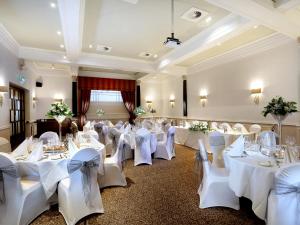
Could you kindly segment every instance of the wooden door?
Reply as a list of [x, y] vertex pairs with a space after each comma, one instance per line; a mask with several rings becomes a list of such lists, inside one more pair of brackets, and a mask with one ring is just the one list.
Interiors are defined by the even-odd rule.
[[15, 149], [25, 138], [25, 93], [23, 89], [14, 86], [10, 86], [9, 95], [10, 93], [10, 114], [11, 132], [11, 136], [10, 138], [12, 149]]

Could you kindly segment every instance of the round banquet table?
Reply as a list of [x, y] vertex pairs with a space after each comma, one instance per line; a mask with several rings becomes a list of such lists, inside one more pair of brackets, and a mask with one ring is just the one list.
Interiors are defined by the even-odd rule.
[[[19, 169], [20, 176], [26, 176], [35, 179], [39, 179], [42, 185], [46, 195], [48, 199], [55, 193], [58, 182], [68, 177], [69, 176], [68, 172], [67, 165], [70, 159], [69, 154], [56, 153], [49, 153], [46, 155], [45, 153], [43, 159], [36, 161], [30, 161], [23, 159], [17, 160], [16, 164]], [[102, 157], [100, 159], [100, 165], [98, 169], [98, 174], [104, 174], [104, 168], [103, 168], [105, 156], [105, 149], [104, 145], [98, 142], [96, 146], [91, 144], [85, 143], [80, 145], [80, 149], [89, 148], [87, 147], [95, 148], [99, 153]]]
[[[261, 219], [266, 220], [267, 201], [269, 193], [272, 188], [275, 172], [280, 168], [275, 164], [274, 160], [269, 157], [265, 156], [259, 152], [250, 151], [246, 151], [248, 155], [243, 157], [238, 157], [230, 156], [228, 151], [224, 151], [224, 158], [225, 166], [229, 173], [229, 186], [234, 192], [236, 196], [241, 197], [246, 197], [252, 201], [252, 208], [255, 214]], [[268, 167], [260, 165], [260, 163], [264, 163], [271, 160], [272, 165]]]

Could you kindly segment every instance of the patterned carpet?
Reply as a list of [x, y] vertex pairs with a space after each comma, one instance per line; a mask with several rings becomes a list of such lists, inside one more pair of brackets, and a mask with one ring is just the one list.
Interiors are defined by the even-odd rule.
[[[231, 209], [218, 207], [206, 209], [199, 209], [199, 198], [197, 194], [197, 190], [199, 186], [199, 178], [194, 172], [194, 151], [184, 146], [176, 145], [176, 158], [170, 161], [154, 159], [152, 166], [144, 166], [133, 167], [133, 160], [126, 163], [125, 173], [128, 181], [128, 186], [124, 188], [120, 187], [107, 188], [102, 190], [101, 194], [105, 210], [105, 214], [93, 215], [87, 218], [87, 224], [92, 225], [144, 225], [148, 224], [157, 225], [196, 224], [202, 225], [231, 225], [235, 224], [252, 225], [266, 224], [257, 218], [251, 210], [251, 202], [245, 199], [241, 199], [241, 209], [237, 211]], [[31, 225], [64, 225], [65, 223], [63, 218], [58, 211], [57, 207], [52, 207], [51, 209], [40, 216]], [[83, 225], [85, 222], [77, 223]]]

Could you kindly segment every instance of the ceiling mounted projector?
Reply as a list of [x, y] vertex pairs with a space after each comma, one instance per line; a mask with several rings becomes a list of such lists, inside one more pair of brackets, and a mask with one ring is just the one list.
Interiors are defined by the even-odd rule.
[[176, 47], [181, 45], [181, 41], [179, 39], [175, 38], [174, 31], [174, 0], [171, 0], [171, 23], [172, 21], [171, 28], [171, 37], [167, 37], [166, 41], [164, 43], [165, 46], [171, 48], [176, 48]]

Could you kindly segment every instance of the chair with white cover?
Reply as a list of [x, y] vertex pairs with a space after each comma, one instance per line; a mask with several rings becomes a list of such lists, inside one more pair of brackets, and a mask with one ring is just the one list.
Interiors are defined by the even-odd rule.
[[300, 223], [299, 211], [300, 207], [300, 175], [299, 177], [300, 169], [300, 162], [295, 164], [291, 164], [288, 166], [283, 167], [278, 171], [276, 172], [274, 180], [274, 186], [268, 197], [267, 224], [270, 225], [299, 225]]
[[224, 168], [224, 165], [223, 152], [225, 148], [225, 139], [223, 134], [217, 131], [212, 131], [214, 132], [209, 133], [209, 137], [208, 135], [210, 148], [211, 149], [213, 156], [213, 161], [212, 163], [215, 167]]
[[83, 132], [85, 132], [91, 129], [91, 122], [89, 121], [87, 121], [83, 127]]
[[224, 132], [232, 132], [232, 129], [229, 123], [221, 123], [219, 126], [219, 128], [224, 130]]
[[59, 182], [58, 189], [58, 198], [59, 210], [68, 225], [72, 225], [76, 224], [79, 220], [91, 214], [98, 213], [104, 213], [104, 210], [100, 193], [99, 186], [97, 180], [97, 176], [99, 168], [104, 165], [100, 165], [101, 160], [101, 156], [95, 149], [89, 148], [80, 150], [73, 155], [67, 166], [70, 177], [66, 178]]
[[49, 209], [49, 206], [43, 187], [39, 181], [35, 180], [29, 180], [24, 178], [20, 178], [19, 175], [18, 169], [15, 164], [17, 162], [11, 156], [5, 153], [0, 153], [0, 225], [27, 225], [31, 223], [35, 218], [45, 211]]
[[226, 170], [222, 168], [217, 168], [212, 165], [208, 159], [207, 153], [204, 144], [200, 138], [199, 143], [200, 152], [199, 150], [199, 157], [202, 162], [203, 170], [203, 176], [202, 181], [198, 190], [198, 193], [200, 197], [200, 201], [199, 208], [204, 208], [215, 207], [219, 206], [232, 208], [238, 210], [239, 208], [239, 199], [229, 187], [228, 182], [228, 175]]
[[157, 158], [162, 158], [167, 160], [171, 160], [174, 156], [175, 158], [175, 143], [174, 139], [175, 131], [176, 130], [174, 126], [171, 126], [168, 131], [166, 140], [165, 140], [158, 142], [156, 150], [154, 154], [154, 157]]
[[220, 129], [218, 127], [218, 123], [216, 122], [211, 122], [211, 129], [216, 130]]
[[136, 146], [134, 152], [134, 166], [136, 166], [140, 164], [148, 164], [152, 165], [151, 150], [150, 144], [151, 134], [147, 129], [143, 128], [137, 130], [135, 139], [136, 141]]
[[55, 144], [59, 142], [59, 138], [57, 133], [50, 131], [44, 133], [39, 137], [39, 141], [43, 141], [43, 144], [47, 144], [48, 142], [49, 141], [50, 141]]
[[261, 132], [258, 136], [258, 140], [260, 143], [262, 145], [266, 147], [272, 147], [276, 146], [276, 140], [277, 134], [275, 132], [271, 131], [265, 131]]
[[239, 132], [244, 133], [248, 133], [248, 131], [243, 124], [239, 123], [236, 123], [233, 127], [233, 129], [237, 130]]
[[108, 135], [111, 141], [111, 146], [109, 146], [111, 149], [111, 154], [109, 155], [114, 155], [117, 150], [119, 139], [122, 133], [116, 128], [111, 128]]
[[105, 138], [103, 130], [104, 125], [105, 127], [104, 123], [98, 122], [100, 123], [96, 123], [94, 126], [94, 130], [98, 133], [99, 141], [101, 143], [105, 145]]
[[110, 186], [126, 186], [127, 184], [125, 176], [122, 170], [123, 166], [122, 163], [125, 159], [125, 153], [126, 149], [131, 147], [127, 144], [127, 143], [124, 137], [124, 134], [122, 134], [119, 139], [117, 150], [114, 155], [108, 158], [105, 158], [104, 163], [104, 174], [99, 176], [98, 181], [100, 188], [102, 188]]
[[99, 137], [98, 133], [94, 130], [89, 130], [85, 132], [84, 133], [94, 138], [98, 141], [99, 141]]
[[255, 135], [255, 141], [257, 141], [257, 138], [262, 129], [260, 125], [256, 124], [252, 124], [254, 125], [251, 125], [249, 129], [250, 133], [254, 133]]

